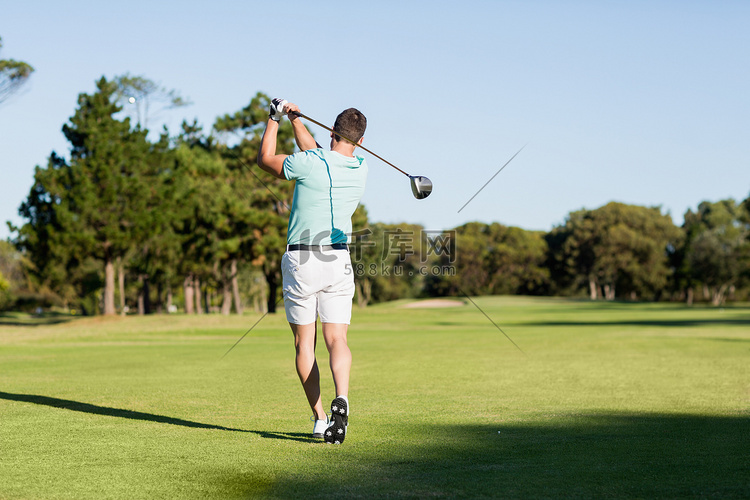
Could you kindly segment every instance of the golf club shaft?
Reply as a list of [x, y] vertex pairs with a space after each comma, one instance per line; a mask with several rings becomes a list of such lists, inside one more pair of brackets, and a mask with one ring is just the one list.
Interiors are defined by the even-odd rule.
[[361, 145], [347, 137], [335, 131], [331, 128], [321, 123], [314, 119], [307, 116], [300, 112], [291, 112], [296, 115], [309, 121], [343, 138], [349, 142], [360, 148], [384, 162], [389, 165], [408, 177], [410, 177], [410, 175], [385, 159]]

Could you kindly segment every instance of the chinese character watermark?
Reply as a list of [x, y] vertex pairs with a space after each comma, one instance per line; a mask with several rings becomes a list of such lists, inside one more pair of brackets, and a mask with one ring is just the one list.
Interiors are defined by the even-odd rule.
[[301, 250], [298, 261], [301, 265], [312, 259], [322, 262], [332, 262], [337, 259], [337, 252], [349, 250], [352, 265], [349, 269], [360, 277], [368, 277], [381, 276], [385, 277], [446, 276], [456, 276], [455, 266], [457, 250], [455, 230], [436, 230], [393, 228], [383, 230], [376, 227], [374, 232], [372, 228], [366, 228], [346, 234], [347, 244], [339, 243], [331, 246], [332, 236], [330, 232], [321, 233], [312, 237], [308, 231], [302, 234], [302, 241], [308, 242], [293, 247]]

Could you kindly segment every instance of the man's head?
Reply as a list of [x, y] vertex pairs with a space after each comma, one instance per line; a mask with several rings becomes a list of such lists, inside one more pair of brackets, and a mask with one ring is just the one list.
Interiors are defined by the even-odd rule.
[[367, 120], [361, 112], [354, 108], [348, 108], [339, 114], [334, 123], [333, 129], [336, 134], [333, 139], [337, 141], [341, 141], [339, 133], [345, 137], [355, 142], [359, 143], [365, 132], [367, 124]]

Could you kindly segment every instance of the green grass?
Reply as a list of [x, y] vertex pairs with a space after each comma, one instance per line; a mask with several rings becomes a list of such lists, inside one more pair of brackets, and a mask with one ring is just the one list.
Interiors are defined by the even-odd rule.
[[[474, 300], [527, 354], [521, 353], [472, 305], [440, 309], [405, 309], [403, 301], [355, 310], [349, 337], [354, 356], [350, 434], [342, 446], [325, 445], [308, 438], [313, 425], [294, 368], [291, 335], [282, 315], [269, 315], [223, 360], [222, 355], [260, 317], [178, 316], [78, 319], [56, 324], [8, 316], [0, 328], [0, 498], [560, 498], [750, 498], [750, 306], [717, 309], [665, 304], [596, 303], [548, 298], [484, 297]], [[325, 399], [334, 397], [322, 341], [318, 347]]]

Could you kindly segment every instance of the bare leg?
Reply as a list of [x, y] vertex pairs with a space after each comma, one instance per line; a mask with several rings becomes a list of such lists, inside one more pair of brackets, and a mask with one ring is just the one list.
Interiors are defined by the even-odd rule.
[[326, 323], [322, 323], [323, 334], [329, 354], [330, 366], [333, 376], [336, 392], [336, 396], [348, 396], [350, 375], [352, 360], [351, 352], [347, 344], [347, 336], [348, 324]]
[[326, 420], [326, 415], [321, 402], [320, 380], [319, 371], [315, 356], [315, 349], [317, 336], [316, 327], [316, 323], [304, 325], [290, 324], [294, 337], [296, 353], [296, 369], [310, 406], [316, 419], [321, 420]]

